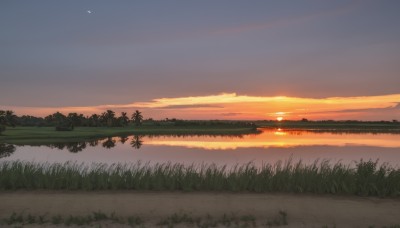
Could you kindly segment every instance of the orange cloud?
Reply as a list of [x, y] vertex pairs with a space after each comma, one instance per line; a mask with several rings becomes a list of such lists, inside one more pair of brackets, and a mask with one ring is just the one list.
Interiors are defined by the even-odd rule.
[[217, 95], [184, 97], [170, 98], [161, 98], [146, 102], [137, 102], [129, 104], [102, 105], [98, 106], [78, 107], [3, 107], [0, 109], [11, 109], [16, 111], [19, 115], [23, 114], [38, 115], [43, 116], [58, 111], [65, 113], [72, 112], [77, 112], [86, 114], [99, 113], [108, 109], [112, 109], [118, 112], [123, 111], [132, 111], [136, 109], [142, 110], [148, 117], [159, 118], [171, 117], [187, 119], [274, 119], [279, 115], [284, 115], [286, 119], [297, 119], [301, 118], [322, 119], [369, 119], [373, 120], [390, 119], [398, 118], [400, 113], [400, 108], [397, 106], [400, 101], [400, 94], [396, 94], [376, 96], [342, 97], [316, 98], [306, 98], [279, 96], [256, 96], [238, 95], [235, 93], [223, 93]]

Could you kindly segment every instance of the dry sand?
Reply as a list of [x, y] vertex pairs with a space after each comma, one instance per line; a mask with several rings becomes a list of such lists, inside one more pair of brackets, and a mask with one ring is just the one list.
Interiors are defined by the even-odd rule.
[[386, 199], [355, 197], [325, 196], [284, 194], [214, 193], [147, 192], [123, 192], [119, 191], [93, 192], [23, 191], [19, 192], [0, 192], [0, 218], [8, 217], [13, 212], [40, 215], [47, 213], [49, 215], [86, 215], [99, 210], [106, 213], [114, 212], [119, 216], [126, 216], [137, 215], [147, 220], [155, 220], [169, 216], [176, 212], [185, 212], [197, 216], [203, 216], [209, 214], [216, 217], [232, 213], [239, 215], [253, 215], [259, 220], [276, 216], [279, 210], [287, 212], [289, 227], [321, 227], [325, 225], [340, 227], [367, 227], [371, 225], [378, 227], [385, 225], [400, 225], [400, 199]]

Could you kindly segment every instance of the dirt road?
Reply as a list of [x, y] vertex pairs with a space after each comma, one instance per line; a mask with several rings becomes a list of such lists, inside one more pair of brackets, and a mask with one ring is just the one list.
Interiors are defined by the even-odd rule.
[[259, 219], [276, 215], [280, 210], [285, 211], [288, 216], [289, 227], [320, 227], [325, 225], [341, 227], [367, 227], [371, 225], [378, 227], [385, 225], [400, 225], [400, 199], [387, 199], [350, 197], [280, 194], [210, 193], [146, 192], [122, 192], [118, 191], [94, 192], [49, 192], [45, 191], [23, 192], [6, 192], [0, 193], [0, 218], [5, 218], [13, 212], [21, 213], [40, 214], [83, 215], [98, 211], [109, 213], [115, 212], [119, 216], [137, 215], [150, 220], [166, 217], [176, 212], [183, 212], [198, 216], [203, 216], [209, 214], [217, 217], [225, 214], [234, 213], [238, 215], [252, 215]]

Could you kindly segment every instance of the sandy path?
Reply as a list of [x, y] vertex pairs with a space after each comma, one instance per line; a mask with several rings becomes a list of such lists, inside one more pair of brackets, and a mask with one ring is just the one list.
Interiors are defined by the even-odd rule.
[[335, 224], [339, 227], [366, 227], [370, 225], [400, 225], [400, 199], [380, 199], [374, 198], [323, 196], [280, 194], [251, 194], [243, 193], [239, 194], [229, 193], [181, 193], [159, 192], [53, 192], [39, 191], [37, 192], [12, 192], [0, 193], [0, 218], [8, 217], [13, 212], [21, 212], [35, 214], [85, 215], [100, 210], [107, 213], [114, 212], [120, 216], [138, 215], [147, 219], [154, 219], [168, 216], [175, 212], [187, 212], [197, 216], [209, 214], [216, 216], [221, 216], [225, 213], [231, 213], [252, 215], [259, 219], [275, 216], [279, 210], [287, 211], [289, 224], [294, 227], [316, 225], [315, 227], [321, 227], [321, 225], [331, 225]]

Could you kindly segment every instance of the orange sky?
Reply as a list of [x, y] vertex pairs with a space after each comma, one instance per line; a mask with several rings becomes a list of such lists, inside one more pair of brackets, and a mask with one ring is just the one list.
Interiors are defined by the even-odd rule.
[[129, 104], [116, 104], [81, 107], [22, 107], [4, 106], [0, 109], [10, 109], [15, 111], [19, 115], [28, 115], [44, 116], [59, 111], [63, 113], [75, 112], [82, 113], [89, 115], [93, 113], [100, 113], [108, 109], [111, 109], [117, 112], [125, 111], [130, 113], [137, 109], [141, 110], [147, 118], [159, 119], [164, 118], [195, 119], [276, 119], [279, 115], [286, 119], [291, 119], [295, 120], [305, 118], [314, 120], [323, 119], [335, 119], [340, 120], [349, 119], [372, 120], [385, 120], [400, 119], [400, 94], [396, 94], [376, 96], [342, 97], [314, 98], [287, 97], [285, 96], [253, 96], [241, 95], [234, 93], [222, 93], [215, 95], [168, 98], [160, 98], [145, 102], [136, 102]]

